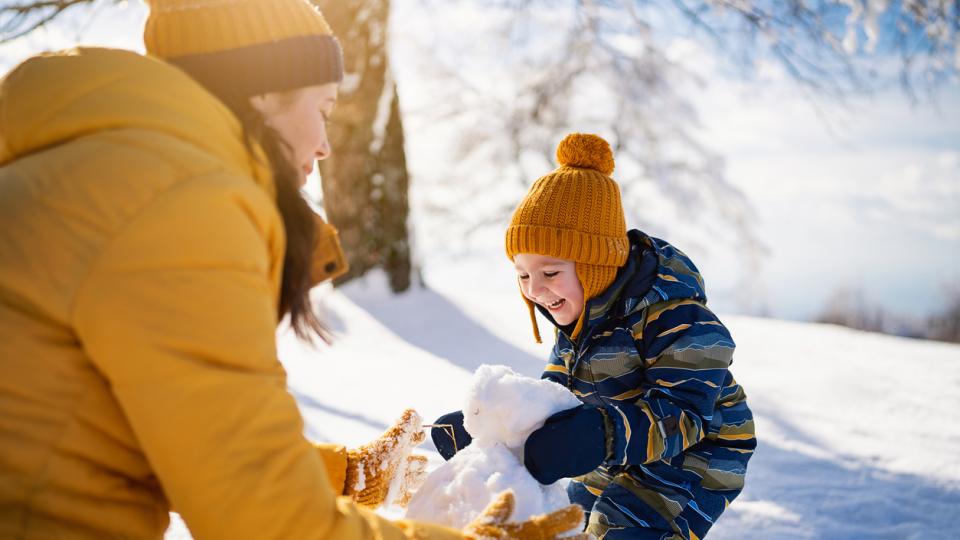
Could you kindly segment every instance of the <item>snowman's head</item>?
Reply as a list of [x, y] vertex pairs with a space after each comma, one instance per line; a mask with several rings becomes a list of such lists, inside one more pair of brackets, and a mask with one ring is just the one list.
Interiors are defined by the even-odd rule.
[[530, 433], [543, 425], [544, 420], [554, 413], [579, 405], [577, 398], [564, 387], [548, 380], [531, 378], [518, 374], [508, 367], [499, 365], [481, 365], [477, 370], [463, 407], [464, 425], [474, 440], [474, 444], [490, 444], [499, 443], [515, 450], [520, 449]]

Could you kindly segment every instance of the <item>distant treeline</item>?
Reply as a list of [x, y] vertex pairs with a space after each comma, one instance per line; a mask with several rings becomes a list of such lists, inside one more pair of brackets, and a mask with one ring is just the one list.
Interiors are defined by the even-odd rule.
[[815, 318], [816, 322], [835, 324], [861, 330], [915, 338], [960, 343], [960, 286], [946, 288], [944, 308], [924, 318], [910, 318], [891, 312], [868, 300], [861, 290], [842, 288], [835, 291], [828, 301], [823, 311]]

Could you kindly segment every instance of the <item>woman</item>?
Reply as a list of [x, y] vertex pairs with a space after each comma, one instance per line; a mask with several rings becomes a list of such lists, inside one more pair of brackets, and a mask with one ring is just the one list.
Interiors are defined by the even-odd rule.
[[[342, 74], [340, 48], [320, 13], [305, 0], [153, 0], [145, 32], [147, 56], [119, 50], [82, 49], [30, 58], [0, 82], [0, 538], [160, 538], [173, 506], [197, 538], [377, 538], [552, 537], [578, 515], [575, 509], [520, 524], [508, 523], [510, 496], [505, 494], [483, 519], [462, 532], [411, 522], [387, 522], [340, 493], [375, 506], [364, 481], [390, 482], [390, 477], [346, 481], [348, 468], [380, 471], [377, 443], [355, 452], [311, 446], [302, 436], [302, 421], [275, 354], [274, 331], [284, 315], [300, 336], [323, 331], [309, 307], [308, 289], [322, 273], [313, 269], [314, 245], [331, 245], [331, 237], [316, 238], [314, 216], [298, 192], [314, 161], [330, 155], [324, 122], [333, 108]], [[343, 262], [327, 249], [317, 260]]]

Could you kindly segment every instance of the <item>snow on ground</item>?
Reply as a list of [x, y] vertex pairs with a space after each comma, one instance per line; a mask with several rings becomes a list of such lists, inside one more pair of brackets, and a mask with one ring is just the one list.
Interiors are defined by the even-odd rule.
[[918, 341], [859, 332], [839, 327], [737, 317], [725, 319], [738, 344], [733, 373], [744, 386], [756, 418], [760, 445], [748, 469], [747, 488], [722, 519], [711, 538], [739, 538], [744, 530], [760, 530], [762, 538], [955, 538], [954, 521], [960, 510], [960, 422], [953, 416], [960, 406], [960, 346]]
[[[710, 539], [945, 539], [955, 537], [953, 522], [960, 513], [960, 383], [960, 346], [869, 334], [833, 326], [721, 315], [738, 344], [732, 371], [745, 388], [755, 416], [760, 445], [748, 468], [746, 489], [711, 531]], [[493, 278], [500, 269], [486, 274], [436, 274], [429, 289], [418, 289], [399, 296], [390, 295], [382, 276], [373, 276], [335, 291], [328, 288], [317, 291], [325, 318], [338, 335], [335, 346], [306, 346], [284, 331], [279, 335], [279, 354], [289, 373], [289, 386], [302, 408], [310, 438], [356, 446], [377, 436], [407, 407], [415, 407], [427, 422], [460, 406], [474, 371], [481, 363], [507, 364], [523, 374], [538, 375], [550, 346], [533, 344], [526, 312], [513, 286]], [[428, 440], [419, 450], [430, 455], [432, 470], [442, 462]], [[182, 523], [173, 523], [167, 539], [186, 537]], [[540, 322], [546, 336], [549, 323]]]

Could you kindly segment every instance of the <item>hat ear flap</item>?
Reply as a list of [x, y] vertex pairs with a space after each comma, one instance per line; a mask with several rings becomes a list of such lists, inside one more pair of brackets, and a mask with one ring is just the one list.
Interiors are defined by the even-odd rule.
[[588, 264], [577, 262], [575, 266], [578, 279], [583, 289], [583, 310], [571, 335], [571, 339], [577, 339], [581, 331], [585, 325], [587, 316], [586, 309], [588, 302], [601, 294], [615, 281], [618, 267], [612, 266]]
[[[521, 288], [521, 296], [523, 300], [527, 305], [529, 314], [536, 343], [542, 343], [537, 321], [536, 316], [534, 303], [531, 301], [523, 294]], [[520, 287], [519, 282], [518, 283], [518, 287]]]

